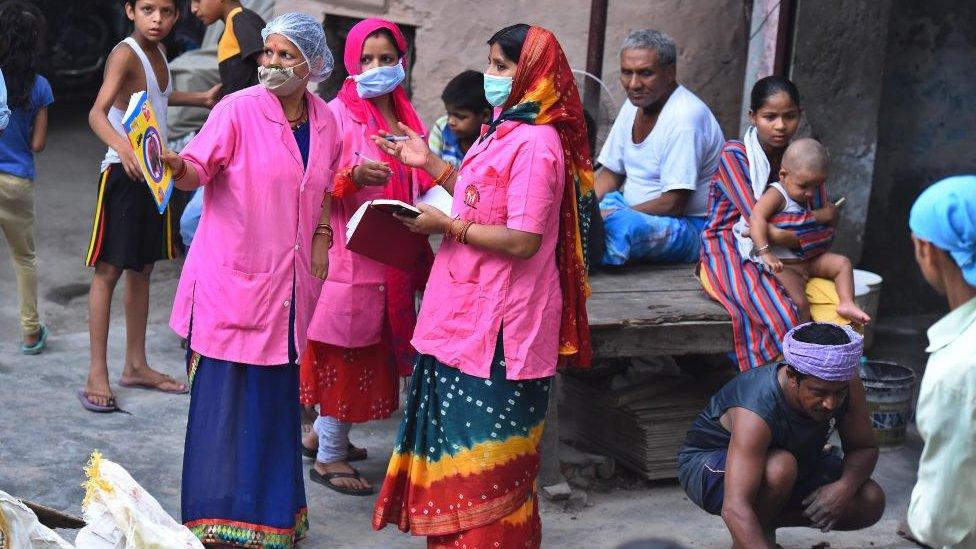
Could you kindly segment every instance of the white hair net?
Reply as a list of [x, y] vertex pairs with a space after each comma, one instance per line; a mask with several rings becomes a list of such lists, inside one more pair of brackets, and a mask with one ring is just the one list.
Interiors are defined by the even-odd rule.
[[334, 61], [333, 56], [327, 45], [323, 24], [305, 13], [290, 12], [282, 14], [268, 23], [261, 32], [262, 39], [267, 40], [268, 36], [272, 34], [282, 35], [294, 44], [307, 60], [310, 71], [309, 79], [313, 82], [319, 82], [327, 79], [334, 69]]

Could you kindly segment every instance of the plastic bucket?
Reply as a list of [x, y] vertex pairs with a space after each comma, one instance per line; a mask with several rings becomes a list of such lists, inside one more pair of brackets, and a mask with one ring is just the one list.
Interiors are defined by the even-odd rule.
[[881, 276], [871, 272], [858, 269], [854, 269], [853, 274], [855, 286], [855, 300], [862, 309], [872, 318], [872, 322], [864, 327], [863, 333], [864, 339], [864, 349], [867, 350], [872, 346], [874, 337], [873, 328], [877, 321], [880, 296], [883, 280]]
[[906, 430], [911, 414], [911, 407], [916, 375], [910, 368], [889, 362], [877, 361], [866, 361], [860, 365], [860, 376], [866, 392], [866, 399], [873, 430], [876, 441], [882, 449], [893, 449], [899, 447], [904, 443]]

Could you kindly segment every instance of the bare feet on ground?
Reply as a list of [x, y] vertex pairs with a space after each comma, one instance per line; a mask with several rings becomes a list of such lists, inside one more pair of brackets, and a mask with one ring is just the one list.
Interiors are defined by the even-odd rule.
[[97, 376], [93, 378], [90, 376], [86, 382], [85, 391], [85, 395], [91, 403], [100, 406], [110, 406], [114, 396], [107, 377]]
[[[316, 461], [314, 465], [315, 470], [324, 475], [328, 473], [355, 473], [352, 467], [345, 461], [339, 461], [326, 464], [318, 461]], [[371, 488], [371, 484], [364, 479], [360, 478], [354, 478], [340, 477], [331, 479], [328, 481], [336, 486], [354, 490], [362, 490]]]
[[836, 306], [837, 314], [847, 319], [860, 324], [868, 324], [872, 319], [859, 307], [853, 303], [841, 303]]
[[125, 385], [133, 385], [156, 389], [167, 392], [176, 392], [186, 390], [186, 385], [167, 375], [152, 369], [147, 365], [139, 367], [135, 367], [123, 372], [120, 382]]

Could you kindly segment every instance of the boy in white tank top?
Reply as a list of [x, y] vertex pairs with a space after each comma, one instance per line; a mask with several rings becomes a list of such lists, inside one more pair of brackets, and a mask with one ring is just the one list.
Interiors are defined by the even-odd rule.
[[205, 92], [173, 92], [170, 72], [161, 42], [171, 31], [178, 17], [181, 0], [125, 0], [126, 15], [134, 24], [133, 33], [115, 48], [107, 59], [103, 81], [89, 116], [90, 127], [109, 148], [103, 162], [86, 262], [94, 271], [89, 298], [91, 349], [90, 369], [85, 388], [77, 390], [77, 396], [86, 410], [109, 413], [118, 409], [108, 378], [107, 363], [107, 343], [112, 295], [119, 279], [126, 271], [126, 355], [120, 385], [179, 394], [188, 392], [184, 384], [148, 366], [145, 348], [145, 337], [148, 314], [150, 273], [156, 260], [172, 258], [174, 253], [169, 209], [160, 215], [121, 124], [122, 116], [133, 93], [146, 90], [160, 124], [162, 139], [166, 142], [166, 114], [168, 104], [211, 108], [219, 97], [220, 85]]
[[813, 139], [798, 139], [788, 146], [782, 158], [779, 182], [770, 184], [753, 209], [749, 222], [749, 235], [754, 243], [753, 251], [748, 258], [766, 267], [783, 286], [799, 312], [801, 322], [810, 321], [810, 307], [805, 292], [806, 281], [812, 276], [834, 280], [839, 299], [837, 314], [851, 321], [862, 324], [869, 323], [870, 317], [854, 302], [854, 282], [851, 262], [846, 256], [827, 252], [812, 258], [804, 259], [788, 249], [769, 244], [769, 219], [779, 212], [798, 213], [809, 208], [809, 202], [823, 184], [828, 174], [829, 158], [823, 146]]

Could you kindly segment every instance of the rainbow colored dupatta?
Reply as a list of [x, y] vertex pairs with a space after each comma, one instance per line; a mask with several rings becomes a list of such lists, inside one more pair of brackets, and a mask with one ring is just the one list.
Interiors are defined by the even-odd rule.
[[560, 233], [556, 250], [563, 304], [559, 341], [560, 365], [584, 368], [590, 365], [592, 353], [585, 302], [590, 293], [587, 277], [587, 262], [583, 245], [589, 230], [589, 215], [594, 197], [594, 177], [581, 100], [573, 75], [565, 55], [553, 33], [541, 27], [533, 26], [529, 30], [521, 52], [511, 94], [498, 118], [491, 122], [485, 136], [490, 135], [502, 121], [515, 120], [530, 124], [550, 124], [557, 130], [565, 154], [566, 182], [560, 206]]

